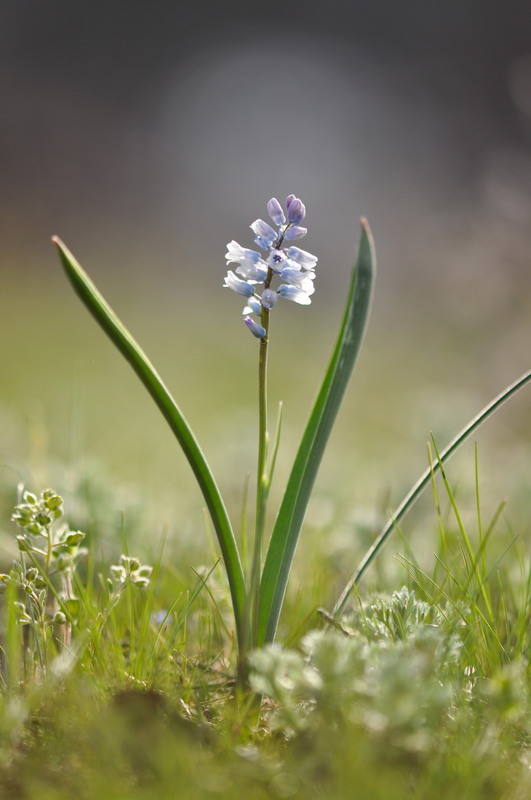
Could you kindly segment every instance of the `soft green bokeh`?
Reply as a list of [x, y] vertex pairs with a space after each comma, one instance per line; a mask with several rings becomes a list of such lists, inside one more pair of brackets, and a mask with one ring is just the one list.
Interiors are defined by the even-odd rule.
[[[201, 498], [187, 464], [143, 388], [73, 294], [53, 259], [46, 273], [28, 280], [11, 269], [0, 296], [3, 335], [0, 344], [0, 443], [3, 541], [8, 555], [11, 530], [7, 523], [18, 481], [37, 490], [51, 484], [65, 495], [87, 496], [86, 508], [79, 508], [80, 523], [90, 524], [110, 539], [124, 509], [127, 534], [140, 537], [144, 548], [157, 550], [164, 535], [196, 563], [214, 558], [204, 528]], [[524, 345], [526, 320], [514, 319], [511, 327], [484, 325], [466, 335], [455, 321], [450, 326], [427, 308], [402, 301], [392, 314], [379, 305], [377, 283], [375, 311], [355, 378], [349, 389], [319, 475], [305, 525], [298, 561], [326, 549], [348, 575], [379, 525], [427, 464], [426, 445], [432, 430], [441, 448], [488, 400], [527, 367]], [[222, 265], [219, 285], [181, 286], [171, 281], [164, 290], [147, 275], [113, 278], [81, 257], [82, 262], [158, 368], [188, 418], [215, 472], [234, 519], [238, 518], [246, 475], [254, 474], [256, 445], [256, 343], [241, 324], [236, 299], [221, 289]], [[310, 308], [285, 307], [274, 311], [270, 369], [270, 399], [272, 412], [280, 398], [284, 403], [283, 435], [270, 507], [275, 508], [332, 347], [344, 303], [341, 297], [320, 301], [318, 291]], [[530, 525], [520, 511], [529, 498], [529, 398], [526, 390], [478, 433], [481, 478], [492, 507], [505, 496], [515, 525], [528, 535]], [[452, 463], [450, 477], [464, 497], [473, 497], [473, 449], [470, 443]], [[429, 497], [406, 525], [407, 537], [413, 534], [426, 513], [429, 530], [434, 530], [433, 511]], [[421, 535], [420, 546], [428, 559], [433, 551], [431, 535]], [[389, 544], [389, 556], [401, 547], [397, 538]], [[89, 499], [99, 498], [97, 521]], [[318, 281], [327, 281], [324, 267]], [[507, 363], [499, 357], [505, 346]]]

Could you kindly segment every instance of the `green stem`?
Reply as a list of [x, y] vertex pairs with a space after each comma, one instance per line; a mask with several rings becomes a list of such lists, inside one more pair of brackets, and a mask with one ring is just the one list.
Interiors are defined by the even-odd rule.
[[73, 625], [74, 620], [66, 605], [63, 601], [49, 577], [47, 572], [43, 570], [41, 565], [30, 550], [25, 552], [43, 580], [46, 584], [48, 589], [54, 597], [57, 602], [60, 609], [65, 615], [68, 621]]
[[[262, 561], [263, 541], [269, 484], [267, 469], [268, 439], [267, 386], [267, 371], [269, 336], [269, 309], [262, 307], [261, 324], [266, 332], [264, 336], [260, 341], [258, 379], [259, 420], [258, 429], [258, 450], [257, 473], [255, 534], [250, 586], [252, 614], [252, 647], [256, 642], [256, 630], [258, 615], [258, 603]], [[269, 288], [273, 272], [269, 270], [265, 283], [265, 288]]]
[[45, 561], [45, 570], [48, 575], [50, 568], [52, 553], [52, 536], [51, 529], [48, 527], [46, 541], [47, 543]]

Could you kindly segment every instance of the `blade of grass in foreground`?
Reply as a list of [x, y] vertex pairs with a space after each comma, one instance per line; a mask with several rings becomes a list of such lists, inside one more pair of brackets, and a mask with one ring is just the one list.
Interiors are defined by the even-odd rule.
[[433, 474], [438, 471], [445, 462], [476, 429], [503, 404], [518, 391], [531, 381], [531, 370], [524, 374], [504, 390], [479, 412], [438, 455], [421, 476], [392, 515], [362, 560], [353, 576], [345, 587], [332, 612], [333, 616], [337, 617], [343, 610], [351, 592], [358, 583], [387, 540], [391, 533], [412, 507], [426, 486], [430, 481]]
[[53, 237], [52, 241], [57, 246], [62, 264], [69, 279], [79, 297], [107, 335], [130, 364], [152, 397], [177, 439], [194, 473], [207, 505], [218, 539], [229, 581], [239, 646], [244, 647], [245, 623], [245, 585], [239, 553], [226, 508], [208, 464], [185, 418], [154, 367], [140, 347], [116, 315], [72, 254], [58, 237]]
[[375, 263], [374, 247], [368, 223], [363, 219], [358, 255], [354, 267], [344, 316], [335, 347], [323, 382], [312, 411], [293, 466], [275, 524], [268, 549], [260, 587], [258, 626], [256, 644], [260, 646], [274, 639], [294, 555], [306, 509], [321, 459], [357, 357], [366, 327], [371, 302]]

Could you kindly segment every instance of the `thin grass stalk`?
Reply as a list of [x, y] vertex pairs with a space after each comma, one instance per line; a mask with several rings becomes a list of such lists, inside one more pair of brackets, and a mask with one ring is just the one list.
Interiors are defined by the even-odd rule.
[[431, 479], [433, 473], [439, 470], [440, 466], [445, 463], [469, 436], [499, 408], [521, 389], [531, 381], [531, 369], [521, 376], [498, 395], [473, 418], [441, 452], [439, 458], [434, 460], [424, 472], [391, 516], [360, 563], [356, 571], [345, 587], [334, 607], [332, 613], [334, 617], [339, 615], [343, 610], [353, 589], [359, 582], [395, 528], [411, 509], [416, 502]]

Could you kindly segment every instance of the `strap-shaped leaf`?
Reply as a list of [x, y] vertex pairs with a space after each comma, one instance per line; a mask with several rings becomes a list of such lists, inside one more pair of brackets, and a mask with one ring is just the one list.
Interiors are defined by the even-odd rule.
[[55, 236], [52, 240], [57, 247], [63, 267], [77, 294], [107, 335], [130, 364], [148, 391], [166, 420], [178, 441], [194, 473], [207, 505], [217, 535], [229, 582], [239, 643], [243, 648], [246, 628], [245, 619], [245, 583], [239, 553], [228, 515], [222, 498], [208, 464], [185, 418], [151, 362], [105, 300], [86, 273], [60, 239]]
[[257, 640], [259, 646], [274, 639], [294, 555], [304, 517], [311, 492], [326, 445], [357, 357], [366, 327], [371, 302], [375, 263], [374, 247], [368, 223], [363, 218], [358, 255], [353, 270], [344, 317], [328, 368], [301, 441], [276, 520], [268, 549], [261, 582]]

